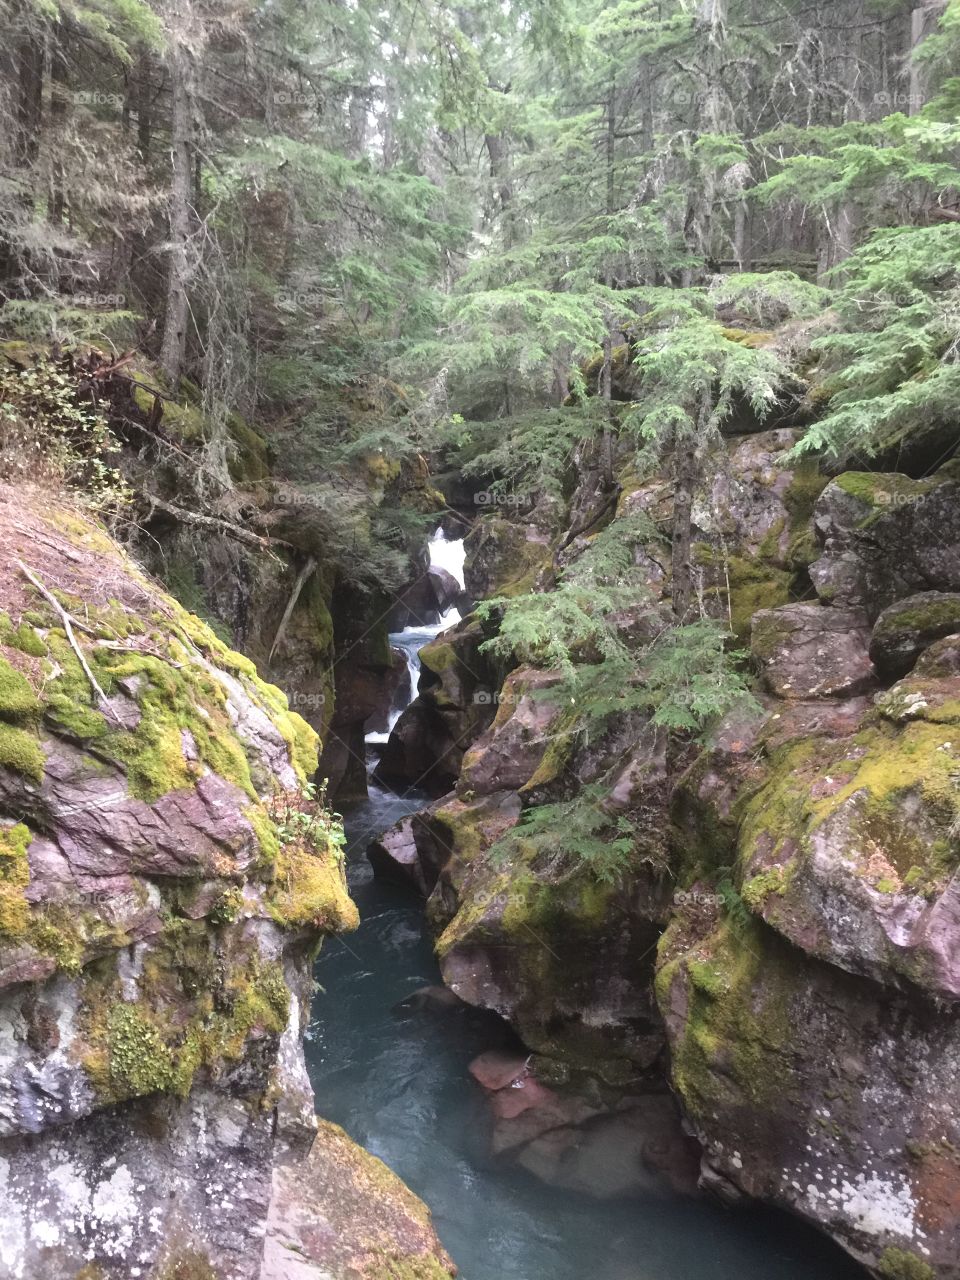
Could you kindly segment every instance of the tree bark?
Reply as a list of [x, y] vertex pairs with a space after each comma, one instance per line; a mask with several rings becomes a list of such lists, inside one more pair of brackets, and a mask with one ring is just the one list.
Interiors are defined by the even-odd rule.
[[700, 474], [701, 449], [709, 426], [710, 409], [704, 398], [699, 405], [695, 430], [686, 434], [677, 441], [674, 463], [674, 497], [671, 539], [673, 613], [679, 623], [686, 622], [691, 609], [694, 593], [693, 573], [691, 560], [693, 503]]
[[[603, 346], [604, 356], [601, 378], [601, 394], [605, 407], [605, 418], [601, 441], [600, 469], [602, 486], [606, 491], [613, 486], [614, 458], [615, 449], [613, 422], [612, 368], [614, 356], [613, 318], [608, 314]], [[615, 210], [616, 189], [615, 174], [616, 148], [616, 87], [611, 83], [606, 112], [605, 158], [606, 164], [606, 196], [605, 209], [608, 221], [607, 229], [609, 233], [609, 221]], [[613, 272], [608, 256], [604, 279], [605, 288], [613, 290]]]
[[513, 192], [509, 174], [509, 156], [504, 134], [485, 134], [485, 144], [490, 163], [490, 173], [498, 199], [504, 249], [510, 249], [515, 242], [516, 234], [512, 201]]
[[685, 622], [690, 608], [693, 592], [691, 556], [692, 528], [692, 510], [697, 468], [696, 464], [697, 450], [696, 440], [692, 436], [679, 442], [676, 463], [673, 522], [671, 539], [672, 557], [672, 598], [674, 617], [681, 623]]
[[[64, 46], [65, 32], [64, 23], [57, 23], [52, 34], [50, 59], [51, 81], [50, 121], [52, 132], [61, 137], [66, 127], [68, 111], [68, 66]], [[64, 173], [61, 150], [58, 146], [54, 152], [51, 177], [50, 218], [54, 224], [63, 224], [65, 208]]]
[[16, 114], [17, 123], [16, 162], [19, 167], [24, 168], [31, 166], [37, 158], [39, 152], [42, 115], [42, 98], [44, 55], [43, 43], [35, 32], [27, 32], [22, 37], [16, 51], [18, 90]]
[[182, 44], [175, 44], [170, 57], [172, 92], [171, 183], [169, 201], [169, 254], [166, 287], [166, 305], [160, 357], [161, 366], [172, 390], [176, 392], [183, 369], [189, 313], [189, 239], [191, 226], [190, 205], [192, 178], [192, 98], [190, 86], [190, 55]]

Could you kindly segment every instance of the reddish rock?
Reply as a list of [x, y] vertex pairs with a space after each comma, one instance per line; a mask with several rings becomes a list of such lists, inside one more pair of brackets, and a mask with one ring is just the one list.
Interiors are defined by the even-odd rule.
[[805, 699], [821, 697], [855, 697], [878, 688], [877, 677], [868, 653], [869, 631], [866, 616], [855, 611], [798, 603], [754, 613], [752, 622], [751, 649], [761, 669], [765, 685], [772, 694], [785, 699]]

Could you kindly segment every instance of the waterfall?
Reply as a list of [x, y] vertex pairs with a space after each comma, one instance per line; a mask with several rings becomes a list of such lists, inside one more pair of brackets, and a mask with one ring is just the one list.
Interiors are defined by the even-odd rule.
[[[404, 710], [416, 698], [420, 672], [419, 650], [442, 632], [462, 620], [460, 612], [455, 606], [450, 606], [434, 626], [409, 626], [388, 636], [390, 647], [400, 649], [405, 654], [410, 682], [410, 699], [402, 706], [393, 708], [389, 714], [387, 732], [369, 732], [364, 738], [368, 745], [381, 745], [385, 743]], [[446, 540], [442, 527], [438, 527], [426, 544], [430, 567], [440, 568], [451, 574], [462, 590], [465, 586], [464, 573], [465, 551], [463, 539]]]
[[447, 540], [441, 525], [429, 540], [427, 548], [431, 566], [443, 569], [450, 573], [458, 583], [461, 589], [465, 588], [464, 567], [466, 553], [463, 539]]

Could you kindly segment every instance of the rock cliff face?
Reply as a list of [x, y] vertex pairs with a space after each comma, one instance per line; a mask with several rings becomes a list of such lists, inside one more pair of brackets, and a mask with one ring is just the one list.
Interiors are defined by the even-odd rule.
[[[380, 1276], [389, 1262], [425, 1278], [452, 1274], [422, 1208], [341, 1135], [315, 1132], [314, 1101], [304, 1067], [301, 1034], [308, 1012], [311, 960], [324, 935], [356, 926], [356, 911], [345, 890], [337, 826], [303, 790], [317, 763], [317, 736], [255, 668], [158, 588], [97, 526], [42, 492], [0, 490], [0, 1110], [0, 1276], [16, 1280], [103, 1280], [132, 1277], [246, 1280], [264, 1276]], [[345, 1204], [337, 1214], [313, 1198], [322, 1193]]]
[[[775, 1201], [815, 1221], [882, 1276], [925, 1277], [960, 1275], [960, 1115], [954, 1087], [960, 1049], [960, 821], [960, 635], [937, 639], [952, 623], [952, 594], [960, 580], [960, 537], [954, 526], [954, 482], [946, 475], [916, 483], [900, 476], [845, 475], [825, 489], [814, 513], [824, 552], [811, 569], [822, 603], [804, 606], [804, 626], [796, 627], [797, 605], [755, 615], [753, 649], [770, 687], [782, 699], [741, 736], [738, 753], [716, 752], [680, 783], [687, 807], [718, 836], [713, 863], [734, 865], [745, 915], [731, 919], [696, 895], [675, 915], [660, 945], [657, 986], [671, 1044], [674, 1084], [703, 1142], [709, 1168], [753, 1195]], [[901, 680], [868, 697], [867, 648], [887, 671], [912, 667]], [[929, 583], [949, 590], [897, 598]], [[877, 501], [877, 495], [906, 494], [908, 502]]]
[[[572, 712], [533, 695], [553, 677], [525, 668], [506, 677], [494, 722], [466, 751], [456, 788], [382, 844], [378, 863], [394, 858], [427, 894], [445, 980], [463, 999], [501, 1012], [536, 1054], [529, 1067], [544, 1087], [587, 1070], [609, 1082], [665, 1073], [704, 1152], [701, 1184], [728, 1200], [757, 1197], [809, 1218], [886, 1280], [956, 1280], [960, 1273], [960, 1110], [955, 1087], [960, 1055], [960, 506], [953, 466], [918, 481], [899, 474], [846, 473], [831, 480], [780, 458], [796, 433], [785, 429], [732, 439], [694, 505], [694, 561], [701, 600], [751, 646], [759, 709], [721, 724], [706, 751], [654, 734], [641, 718], [625, 717], [588, 736]], [[518, 838], [503, 858], [503, 840], [529, 805], [562, 802], [589, 789], [607, 818], [627, 817], [636, 837], [631, 869], [609, 885]], [[673, 506], [669, 483], [623, 477], [618, 519], [643, 510], [663, 528]], [[670, 564], [661, 547], [640, 548], [653, 596], [669, 594]], [[532, 1147], [522, 1159], [541, 1170], [545, 1162]], [[568, 560], [587, 544], [581, 537], [562, 553]], [[500, 1145], [524, 1145], [502, 1132]], [[487, 551], [478, 576], [490, 576]]]

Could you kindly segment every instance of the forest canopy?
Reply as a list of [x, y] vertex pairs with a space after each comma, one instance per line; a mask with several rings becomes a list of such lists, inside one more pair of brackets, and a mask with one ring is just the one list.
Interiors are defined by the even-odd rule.
[[[671, 465], [685, 495], [713, 441], [745, 415], [805, 425], [797, 449], [827, 461], [882, 455], [928, 435], [930, 461], [956, 401], [960, 192], [957, 58], [960, 3], [843, 0], [838, 4], [744, 0], [444, 2], [164, 3], [157, 0], [3, 0], [2, 109], [11, 126], [0, 141], [0, 327], [8, 341], [144, 354], [159, 370], [158, 395], [194, 394], [203, 413], [203, 487], [229, 487], [238, 413], [268, 439], [279, 471], [324, 485], [373, 454], [399, 460], [438, 450], [498, 490], [562, 494], [572, 469], [596, 468], [599, 495], [613, 490], [616, 469]], [[674, 522], [679, 617], [690, 609], [681, 500]], [[341, 486], [328, 500], [339, 512], [351, 505]]]

